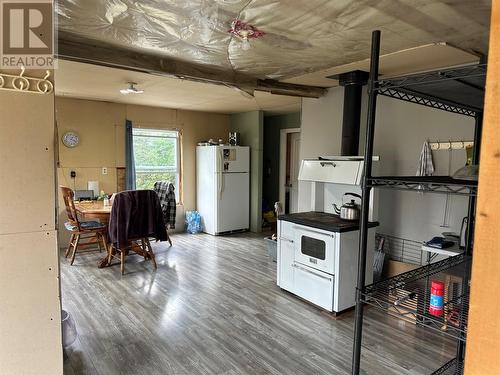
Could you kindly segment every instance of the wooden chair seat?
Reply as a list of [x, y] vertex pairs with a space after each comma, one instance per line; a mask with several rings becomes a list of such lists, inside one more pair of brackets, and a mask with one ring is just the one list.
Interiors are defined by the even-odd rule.
[[75, 232], [81, 230], [79, 231], [105, 230], [106, 226], [103, 224], [99, 222], [95, 221], [83, 221], [85, 222], [80, 222], [80, 228], [78, 228], [78, 226], [71, 222], [65, 222], [65, 228], [70, 231]]

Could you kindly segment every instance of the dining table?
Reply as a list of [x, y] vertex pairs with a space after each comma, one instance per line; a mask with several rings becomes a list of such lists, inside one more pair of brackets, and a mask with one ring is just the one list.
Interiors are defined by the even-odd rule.
[[[104, 201], [78, 201], [74, 203], [75, 209], [79, 217], [85, 220], [99, 220], [103, 224], [108, 225], [110, 218], [111, 211], [112, 207], [111, 205], [104, 205]], [[106, 255], [103, 259], [99, 261], [98, 267], [102, 268], [106, 267], [110, 265], [108, 261], [108, 253], [109, 249], [107, 249]], [[106, 230], [105, 237], [108, 248], [109, 246], [108, 235]]]

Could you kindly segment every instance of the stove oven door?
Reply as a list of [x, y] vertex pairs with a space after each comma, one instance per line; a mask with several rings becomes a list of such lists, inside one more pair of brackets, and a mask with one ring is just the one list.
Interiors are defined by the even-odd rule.
[[335, 247], [336, 233], [321, 230], [300, 225], [296, 225], [294, 228], [295, 234], [294, 243], [295, 249], [294, 253], [296, 262], [332, 275], [334, 274], [335, 264]]

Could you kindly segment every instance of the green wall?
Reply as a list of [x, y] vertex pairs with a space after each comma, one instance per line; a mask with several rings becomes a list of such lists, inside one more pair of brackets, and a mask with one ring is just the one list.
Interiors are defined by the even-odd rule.
[[279, 200], [279, 175], [280, 153], [280, 130], [287, 128], [300, 128], [301, 123], [300, 116], [300, 112], [291, 114], [268, 116], [264, 117], [264, 135], [263, 158], [263, 197], [265, 205], [267, 205], [269, 209], [273, 209], [274, 203]]
[[263, 145], [264, 137], [263, 133], [264, 123], [263, 111], [251, 111], [253, 112], [240, 113], [231, 115], [230, 122], [230, 131], [240, 132], [240, 145], [245, 146], [250, 146], [250, 230], [253, 232], [260, 232], [262, 224], [262, 187], [263, 165]]

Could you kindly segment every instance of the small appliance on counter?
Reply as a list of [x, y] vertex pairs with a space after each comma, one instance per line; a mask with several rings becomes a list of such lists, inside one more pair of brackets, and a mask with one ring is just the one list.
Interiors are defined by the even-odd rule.
[[240, 133], [236, 132], [230, 132], [229, 135], [228, 140], [229, 138], [229, 144], [232, 146], [236, 146], [240, 145]]
[[95, 191], [91, 189], [89, 190], [75, 190], [74, 193], [74, 200], [77, 201], [82, 201], [89, 200], [87, 201], [93, 200], [95, 199], [94, 192]]

